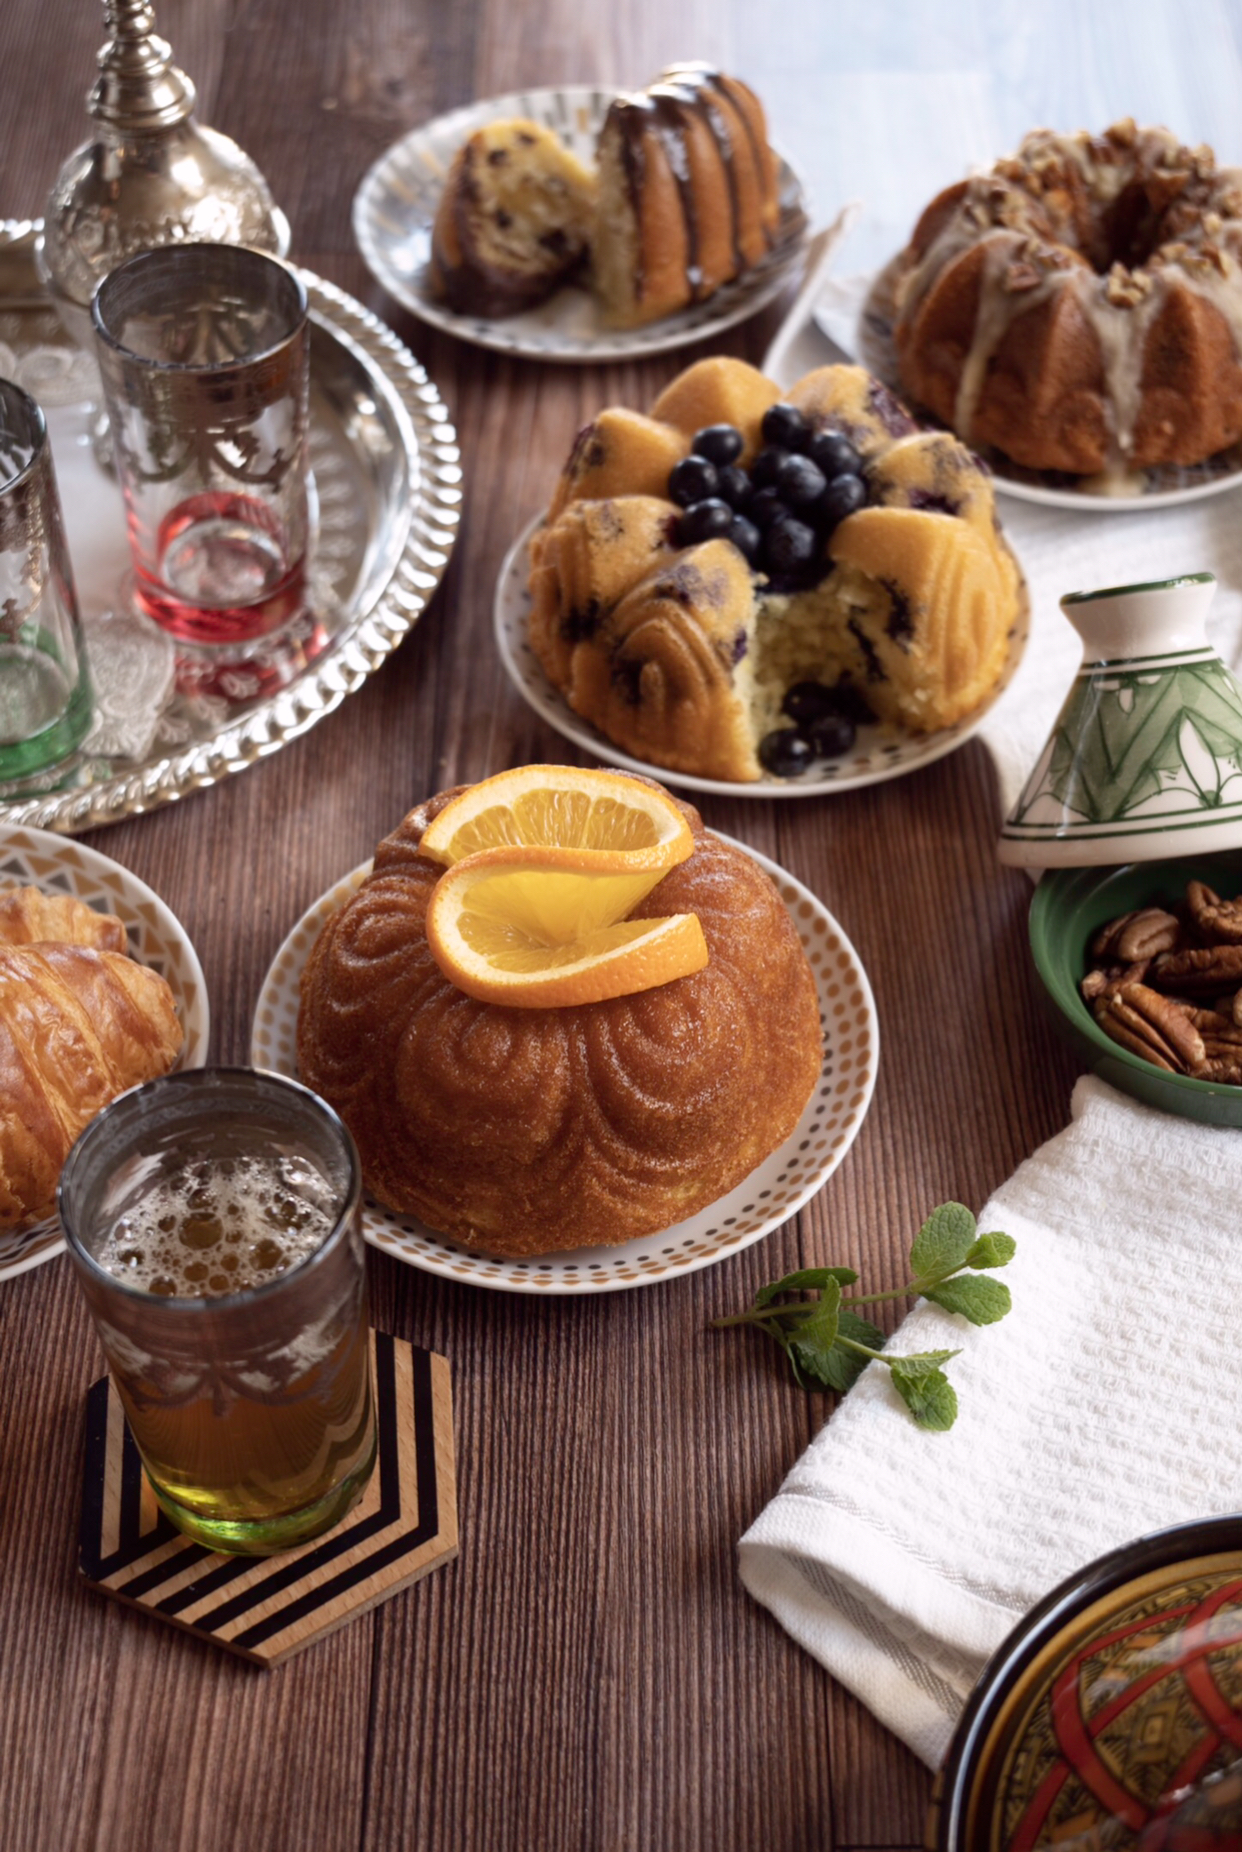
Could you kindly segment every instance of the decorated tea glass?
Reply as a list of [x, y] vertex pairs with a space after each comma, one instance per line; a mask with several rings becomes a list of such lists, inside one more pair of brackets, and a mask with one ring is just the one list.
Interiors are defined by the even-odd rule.
[[91, 719], [91, 690], [45, 419], [39, 405], [16, 384], [0, 378], [0, 790], [22, 789], [55, 776], [86, 735]]
[[309, 355], [305, 289], [290, 268], [254, 250], [215, 244], [181, 244], [143, 253], [124, 263], [104, 280], [93, 298], [92, 315], [127, 518], [139, 605], [153, 620], [191, 650], [229, 655], [283, 627], [302, 610], [309, 526], [306, 477]]

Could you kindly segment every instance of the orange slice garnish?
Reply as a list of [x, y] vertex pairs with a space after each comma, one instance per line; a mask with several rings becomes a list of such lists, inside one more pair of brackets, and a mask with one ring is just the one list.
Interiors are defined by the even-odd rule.
[[611, 852], [610, 866], [600, 866], [607, 851], [561, 849], [553, 864], [546, 859], [553, 844], [541, 849], [506, 847], [477, 852], [454, 864], [437, 882], [426, 915], [427, 943], [442, 972], [461, 990], [477, 1000], [524, 1008], [562, 1007], [597, 1002], [642, 991], [704, 968], [709, 952], [697, 915], [633, 920], [625, 917], [661, 879], [664, 871], [628, 868], [625, 853]]
[[615, 868], [614, 856], [624, 854], [628, 869], [665, 872], [693, 853], [693, 836], [682, 812], [665, 792], [625, 775], [597, 769], [532, 764], [511, 770], [476, 784], [446, 806], [424, 831], [419, 852], [447, 867], [480, 852], [519, 847], [551, 852], [552, 863], [561, 863], [565, 851], [574, 851], [582, 868], [594, 865], [603, 873]]

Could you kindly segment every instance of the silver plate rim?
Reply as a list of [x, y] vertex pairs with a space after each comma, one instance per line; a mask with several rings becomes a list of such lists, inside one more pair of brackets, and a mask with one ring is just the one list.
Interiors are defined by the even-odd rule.
[[[462, 513], [462, 471], [456, 433], [445, 403], [426, 370], [385, 324], [344, 290], [307, 269], [295, 266], [307, 290], [313, 321], [356, 355], [395, 414], [414, 488], [403, 547], [384, 586], [368, 609], [356, 612], [324, 655], [297, 679], [209, 737], [92, 785], [0, 802], [0, 822], [74, 834], [142, 814], [214, 784], [283, 748], [332, 712], [390, 656], [418, 621], [447, 569]], [[0, 220], [0, 247], [30, 233], [32, 221]]]

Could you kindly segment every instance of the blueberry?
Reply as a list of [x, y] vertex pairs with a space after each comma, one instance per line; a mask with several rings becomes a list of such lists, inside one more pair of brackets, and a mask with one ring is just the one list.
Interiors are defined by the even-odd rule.
[[732, 465], [740, 456], [744, 447], [744, 438], [737, 428], [727, 423], [720, 423], [697, 430], [692, 439], [691, 449], [694, 454], [707, 458], [716, 466]]
[[843, 714], [830, 712], [811, 723], [807, 730], [810, 742], [818, 756], [838, 758], [852, 750], [856, 737], [856, 729], [854, 721]]
[[799, 573], [814, 561], [817, 550], [816, 536], [813, 530], [802, 522], [787, 516], [770, 525], [764, 537], [763, 563], [769, 570], [782, 576]]
[[790, 508], [801, 509], [816, 501], [827, 486], [825, 476], [808, 457], [791, 453], [776, 468], [775, 485]]
[[841, 475], [829, 482], [814, 504], [805, 510], [807, 516], [821, 533], [831, 532], [841, 520], [862, 508], [868, 500], [866, 486], [860, 477], [852, 475]]
[[852, 443], [841, 433], [825, 429], [814, 434], [806, 445], [806, 453], [829, 480], [844, 474], [860, 474], [862, 466], [862, 460]]
[[836, 693], [834, 689], [821, 682], [810, 680], [804, 680], [789, 687], [782, 702], [782, 712], [799, 726], [807, 727], [827, 715], [838, 711]]
[[762, 542], [762, 537], [759, 530], [749, 519], [739, 515], [734, 518], [727, 536], [753, 567], [758, 564]]
[[789, 454], [787, 450], [778, 446], [768, 446], [760, 451], [751, 467], [751, 477], [756, 489], [774, 484], [779, 467]]
[[709, 498], [697, 502], [687, 509], [681, 518], [678, 528], [678, 540], [682, 546], [695, 545], [713, 538], [728, 536], [735, 519], [734, 511], [726, 502], [718, 498]]
[[741, 511], [745, 510], [752, 494], [752, 485], [748, 473], [733, 464], [718, 468], [716, 493], [728, 502], [736, 510]]
[[754, 491], [746, 511], [748, 518], [761, 530], [766, 529], [777, 520], [785, 517], [788, 511], [777, 489], [771, 485]]
[[770, 407], [764, 416], [761, 428], [765, 443], [793, 450], [803, 450], [811, 430], [803, 414], [791, 405], [779, 403]]
[[794, 728], [781, 728], [768, 733], [759, 743], [758, 756], [765, 769], [778, 776], [785, 777], [799, 776], [807, 770], [815, 755], [811, 743]]
[[874, 713], [862, 690], [847, 678], [837, 683], [833, 691], [836, 712], [851, 720], [858, 726], [875, 720]]
[[671, 499], [685, 509], [715, 495], [717, 490], [717, 472], [712, 463], [705, 458], [691, 455], [682, 459], [673, 467], [668, 479], [668, 491]]

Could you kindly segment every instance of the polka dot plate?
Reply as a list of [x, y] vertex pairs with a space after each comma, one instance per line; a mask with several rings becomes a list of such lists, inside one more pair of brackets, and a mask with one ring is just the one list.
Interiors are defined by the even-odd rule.
[[542, 519], [540, 515], [523, 530], [506, 555], [500, 571], [494, 600], [494, 630], [501, 659], [514, 686], [536, 713], [563, 736], [613, 767], [658, 778], [662, 783], [694, 791], [734, 797], [807, 798], [874, 785], [920, 769], [956, 750], [976, 732], [1012, 679], [1022, 659], [1030, 629], [1029, 599], [1023, 583], [1021, 608], [1010, 635], [1002, 673], [988, 698], [951, 727], [927, 734], [916, 734], [878, 725], [860, 726], [853, 751], [838, 759], [817, 759], [803, 776], [786, 780], [768, 775], [755, 782], [728, 782], [675, 771], [626, 755], [589, 722], [573, 712], [559, 690], [551, 685], [529, 642], [528, 542]]
[[593, 165], [596, 138], [615, 92], [589, 85], [530, 90], [479, 101], [441, 116], [406, 135], [381, 156], [365, 176], [353, 201], [353, 232], [368, 268], [394, 299], [419, 318], [463, 340], [504, 353], [555, 362], [588, 363], [650, 355], [704, 340], [758, 312], [782, 291], [802, 262], [808, 218], [801, 181], [789, 164], [778, 157], [779, 226], [775, 245], [766, 260], [701, 303], [640, 328], [620, 330], [605, 327], [597, 300], [585, 287], [567, 287], [529, 311], [494, 320], [455, 312], [431, 295], [427, 277], [432, 226], [448, 170], [461, 143], [488, 121], [523, 116], [551, 129], [578, 158]]
[[[401, 1261], [441, 1277], [501, 1291], [551, 1295], [575, 1295], [619, 1291], [668, 1280], [709, 1266], [756, 1242], [788, 1220], [823, 1186], [845, 1157], [869, 1108], [877, 1070], [879, 1039], [875, 1004], [861, 960], [833, 917], [807, 888], [745, 844], [738, 844], [771, 876], [800, 936], [816, 979], [825, 1044], [822, 1074], [799, 1123], [789, 1138], [735, 1189], [697, 1215], [665, 1231], [614, 1247], [587, 1248], [517, 1261], [466, 1250], [411, 1217], [399, 1215], [367, 1197], [363, 1229], [370, 1244]], [[368, 862], [340, 880], [306, 912], [282, 945], [260, 991], [252, 1033], [251, 1058], [255, 1065], [296, 1077], [296, 1024], [301, 970], [325, 922], [354, 892], [371, 870]]]
[[[0, 887], [34, 886], [47, 893], [72, 896], [102, 913], [117, 915], [125, 925], [130, 955], [164, 976], [172, 990], [186, 1038], [177, 1067], [193, 1068], [205, 1065], [209, 1033], [209, 1003], [201, 966], [184, 928], [164, 902], [132, 873], [102, 854], [56, 833], [0, 823]], [[0, 1280], [14, 1277], [62, 1253], [64, 1242], [56, 1216], [14, 1231], [0, 1231]]]

